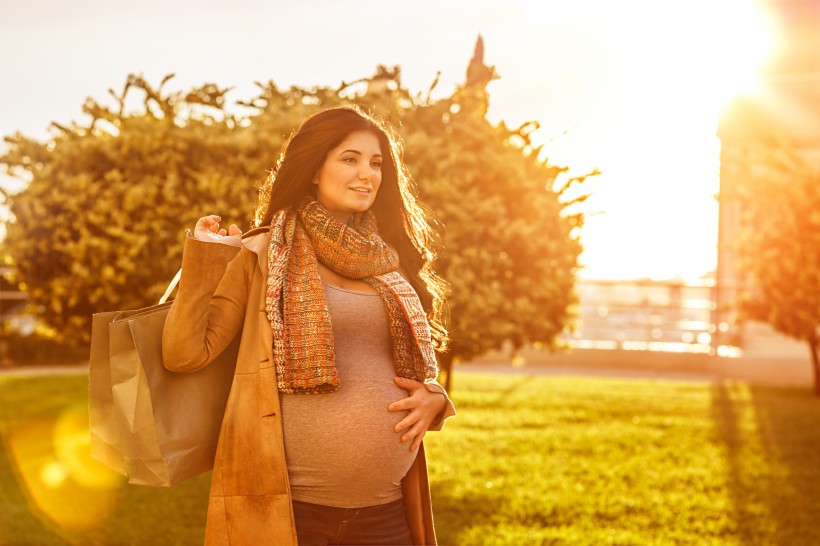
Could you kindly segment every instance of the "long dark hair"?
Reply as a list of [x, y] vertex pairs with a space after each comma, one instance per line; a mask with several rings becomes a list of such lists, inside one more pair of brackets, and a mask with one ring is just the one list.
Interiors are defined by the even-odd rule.
[[377, 136], [383, 156], [381, 185], [371, 209], [376, 216], [381, 237], [398, 251], [401, 265], [427, 313], [435, 346], [439, 350], [445, 350], [447, 339], [444, 312], [447, 283], [433, 272], [432, 264], [436, 257], [433, 248], [436, 237], [418, 200], [413, 182], [403, 162], [401, 141], [387, 124], [367, 114], [355, 105], [325, 109], [308, 117], [283, 145], [278, 161], [261, 187], [253, 227], [270, 226], [275, 212], [296, 206], [307, 194], [315, 195], [315, 186], [312, 182], [330, 151], [337, 146], [352, 132], [367, 131]]

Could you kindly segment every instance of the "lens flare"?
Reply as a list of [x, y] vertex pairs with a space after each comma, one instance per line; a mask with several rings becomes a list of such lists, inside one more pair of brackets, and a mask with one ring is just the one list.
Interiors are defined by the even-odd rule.
[[7, 437], [11, 462], [15, 467], [20, 489], [26, 497], [33, 512], [45, 517], [59, 529], [75, 532], [93, 528], [104, 522], [115, 506], [119, 490], [124, 478], [91, 458], [87, 408], [83, 405], [68, 407], [56, 417], [24, 422], [12, 427]]
[[65, 466], [56, 461], [52, 461], [43, 465], [40, 472], [40, 480], [45, 487], [52, 489], [57, 489], [64, 483], [68, 476], [68, 472]]
[[58, 459], [67, 469], [70, 476], [77, 484], [89, 489], [101, 491], [117, 490], [123, 482], [123, 476], [112, 471], [102, 464], [91, 457], [90, 448], [90, 437], [88, 425], [89, 421], [87, 407], [83, 405], [72, 408], [62, 413], [55, 423], [53, 438], [55, 451]]

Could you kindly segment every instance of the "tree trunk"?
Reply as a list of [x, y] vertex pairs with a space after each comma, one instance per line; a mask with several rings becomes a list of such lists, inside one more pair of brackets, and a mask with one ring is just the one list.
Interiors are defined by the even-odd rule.
[[816, 396], [820, 396], [820, 364], [818, 361], [818, 340], [816, 335], [810, 335], [808, 341], [809, 344], [812, 360], [814, 376], [814, 392]]
[[453, 359], [451, 355], [447, 353], [439, 354], [439, 359], [440, 367], [445, 373], [445, 381], [443, 386], [447, 391], [449, 396], [451, 395], [452, 381], [452, 369]]

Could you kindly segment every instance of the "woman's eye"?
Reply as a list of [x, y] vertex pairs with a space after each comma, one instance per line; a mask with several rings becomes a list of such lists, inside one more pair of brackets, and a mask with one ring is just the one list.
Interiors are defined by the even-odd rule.
[[375, 168], [380, 168], [382, 167], [382, 163], [380, 162], [374, 162], [370, 164]]

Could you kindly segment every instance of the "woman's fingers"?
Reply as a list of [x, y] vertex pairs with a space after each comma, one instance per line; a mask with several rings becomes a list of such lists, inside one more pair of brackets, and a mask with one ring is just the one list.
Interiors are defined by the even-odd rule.
[[198, 219], [197, 223], [197, 227], [201, 226], [210, 228], [211, 225], [216, 224], [221, 220], [221, 216], [217, 215], [207, 215]]
[[394, 378], [395, 383], [401, 388], [407, 389], [410, 396], [407, 397], [392, 403], [388, 406], [388, 410], [392, 412], [407, 410], [413, 410], [420, 402], [412, 397], [419, 389], [424, 388], [423, 384], [417, 381], [398, 376]]
[[194, 238], [200, 241], [220, 243], [238, 247], [241, 246], [241, 230], [233, 223], [228, 230], [221, 228], [219, 222], [223, 219], [218, 215], [208, 215], [202, 217], [197, 221], [194, 232]]
[[426, 431], [422, 431], [421, 433], [417, 434], [415, 439], [410, 447], [410, 450], [413, 451], [418, 450], [423, 439], [426, 433]]
[[401, 436], [401, 440], [403, 443], [406, 442], [411, 441], [409, 448], [411, 450], [417, 450], [426, 432], [426, 427], [422, 426], [420, 422], [415, 425], [409, 430]]
[[424, 427], [417, 422], [414, 426], [407, 430], [401, 437], [401, 441], [405, 442], [414, 438], [419, 434], [424, 432]]
[[419, 416], [414, 412], [412, 412], [396, 425], [395, 430], [397, 432], [404, 430], [399, 440], [403, 443], [411, 441], [409, 449], [414, 450], [418, 449], [430, 424], [425, 422], [424, 419]]
[[411, 441], [410, 450], [418, 449], [426, 432], [440, 410], [441, 398], [438, 393], [430, 393], [422, 382], [400, 377], [395, 377], [396, 386], [408, 390], [409, 396], [388, 405], [388, 410], [392, 412], [399, 411], [409, 411], [395, 426], [394, 431], [401, 434], [401, 442]]
[[214, 233], [218, 230], [219, 222], [221, 219], [221, 217], [217, 215], [208, 215], [199, 218], [195, 226], [195, 232], [201, 230], [210, 232]]
[[388, 406], [388, 410], [392, 412], [400, 411], [409, 410], [413, 409], [416, 405], [412, 398], [408, 397], [397, 401], [392, 403]]
[[412, 426], [420, 421], [421, 417], [418, 413], [414, 412], [410, 412], [400, 421], [394, 426], [394, 431], [399, 432], [403, 430], [408, 429]]

